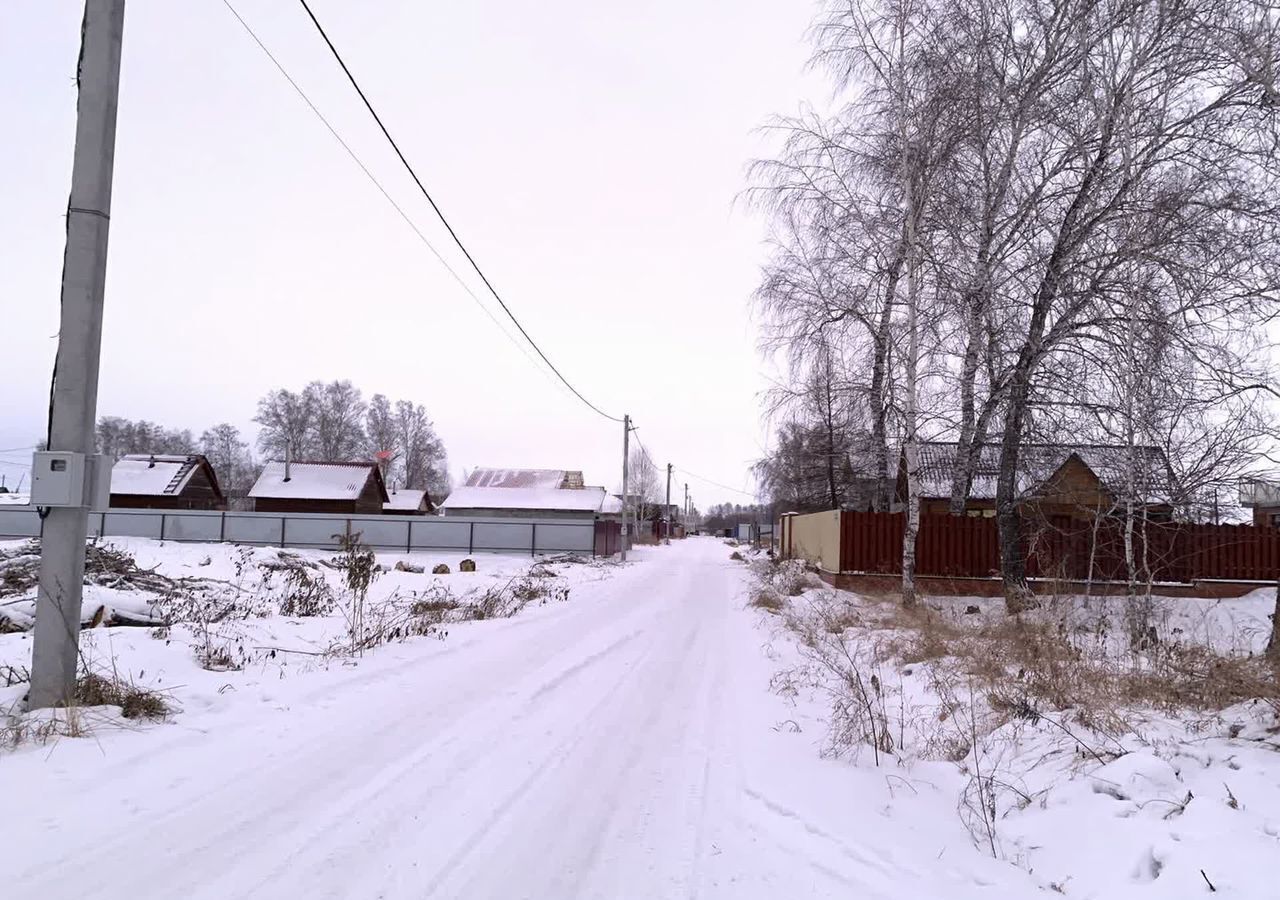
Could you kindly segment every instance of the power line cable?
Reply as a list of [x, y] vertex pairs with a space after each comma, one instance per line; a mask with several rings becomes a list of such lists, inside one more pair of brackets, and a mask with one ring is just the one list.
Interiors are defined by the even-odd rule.
[[[755, 499], [755, 493], [732, 487], [696, 474], [673, 463], [672, 467], [674, 471], [678, 471], [690, 477], [714, 486]], [[657, 465], [648, 450], [637, 435], [633, 437], [643, 456], [657, 469]], [[633, 427], [632, 432], [638, 430]]]
[[529, 352], [525, 345], [507, 330], [436, 248], [377, 178], [269, 49], [252, 28], [228, 0], [221, 0], [244, 30], [336, 140], [374, 186], [449, 274], [512, 344], [546, 377], [551, 377]]
[[714, 486], [750, 497], [757, 498], [755, 493], [732, 487], [704, 477], [678, 466], [674, 466], [675, 469], [694, 479], [702, 481]]
[[529, 334], [512, 312], [461, 240], [397, 144], [312, 10], [306, 0], [298, 0], [372, 117], [421, 192], [428, 202], [453, 240], [484, 284], [516, 327], [546, 364], [574, 395], [599, 415], [614, 422], [622, 422], [622, 418], [609, 415], [587, 399], [556, 367]]

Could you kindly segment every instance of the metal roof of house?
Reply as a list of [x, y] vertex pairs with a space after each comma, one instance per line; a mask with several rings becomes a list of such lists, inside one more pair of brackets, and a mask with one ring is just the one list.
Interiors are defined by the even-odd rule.
[[464, 487], [524, 488], [571, 489], [584, 487], [582, 472], [573, 470], [531, 469], [514, 469], [483, 467], [472, 470], [466, 481]]
[[359, 497], [367, 481], [376, 470], [376, 463], [340, 462], [294, 462], [290, 464], [290, 479], [285, 481], [285, 463], [278, 461], [268, 463], [247, 496], [253, 498], [335, 500], [353, 500]]
[[167, 455], [131, 454], [123, 457], [115, 463], [112, 469], [110, 490], [111, 494], [143, 496], [172, 496], [181, 494], [204, 459], [201, 455]]
[[[1118, 499], [1128, 496], [1130, 474], [1132, 470], [1134, 499], [1147, 503], [1169, 503], [1173, 493], [1172, 475], [1165, 455], [1159, 447], [1074, 444], [1031, 444], [1021, 448], [1017, 490], [1020, 495], [1033, 492], [1050, 477], [1074, 454], [1098, 477], [1104, 488]], [[956, 442], [922, 442], [919, 446], [919, 493], [929, 500], [949, 497], [958, 446]], [[971, 499], [987, 500], [995, 498], [999, 472], [1000, 446], [988, 444], [981, 446], [969, 495]]]

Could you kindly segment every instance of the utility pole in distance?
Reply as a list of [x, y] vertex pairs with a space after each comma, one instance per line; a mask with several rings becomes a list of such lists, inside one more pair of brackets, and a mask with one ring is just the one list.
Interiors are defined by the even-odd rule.
[[689, 516], [689, 499], [688, 484], [684, 483], [684, 509], [686, 520]]
[[629, 435], [631, 428], [629, 415], [624, 414], [624, 432], [622, 478], [622, 492], [623, 508], [621, 534], [621, 561], [625, 562], [627, 558], [629, 512], [628, 477], [629, 451]]
[[[78, 74], [77, 122], [70, 197], [68, 203], [59, 336], [48, 440], [49, 449], [88, 457], [95, 451], [95, 420], [124, 13], [125, 0], [86, 0]], [[79, 506], [48, 507], [43, 523], [29, 706], [34, 709], [63, 704], [74, 695], [89, 507], [82, 500]]]
[[665, 510], [666, 527], [665, 544], [670, 545], [671, 521], [671, 506], [670, 501], [671, 481], [673, 466], [669, 462], [667, 465], [666, 493]]

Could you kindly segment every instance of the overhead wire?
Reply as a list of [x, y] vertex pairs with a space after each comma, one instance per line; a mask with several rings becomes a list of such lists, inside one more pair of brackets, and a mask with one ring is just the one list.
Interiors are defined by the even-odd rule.
[[[729, 486], [701, 476], [673, 463], [672, 469], [690, 477], [722, 489], [756, 499], [756, 493]], [[650, 464], [657, 468], [652, 456], [637, 435], [633, 438], [641, 450], [642, 456], [648, 460]], [[637, 430], [633, 425], [632, 432]]]
[[543, 361], [573, 394], [594, 412], [611, 421], [622, 422], [622, 418], [610, 415], [591, 402], [570, 382], [550, 360], [513, 313], [462, 241], [401, 150], [306, 0], [299, 0], [311, 21], [397, 156], [457, 246], [505, 313]]
[[677, 465], [672, 467], [690, 477], [708, 484], [755, 499], [756, 495], [755, 493], [729, 486], [697, 474]]
[[541, 372], [547, 377], [551, 377], [518, 339], [505, 328], [500, 321], [437, 249], [378, 179], [260, 38], [255, 31], [228, 0], [221, 0], [243, 29], [271, 62], [307, 106], [407, 225], [453, 279], [515, 347]]
[[[501, 308], [545, 365], [572, 394], [596, 413], [611, 421], [622, 422], [622, 418], [610, 415], [592, 403], [566, 378], [541, 349], [504, 301], [464, 244], [401, 150], [306, 0], [299, 0], [311, 21], [374, 121], [452, 239]], [[230, 2], [221, 0], [233, 17], [389, 204], [454, 280], [506, 337], [542, 372], [541, 367], [525, 347], [500, 322], [400, 205]], [[673, 464], [673, 468], [695, 479], [731, 492], [754, 498], [754, 494], [704, 477]], [[636, 434], [635, 438], [644, 458], [657, 467], [647, 448]]]

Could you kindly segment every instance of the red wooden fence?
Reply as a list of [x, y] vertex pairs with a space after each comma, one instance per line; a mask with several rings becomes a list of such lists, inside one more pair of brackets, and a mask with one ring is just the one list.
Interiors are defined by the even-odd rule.
[[[1206, 579], [1241, 580], [1273, 580], [1280, 576], [1280, 529], [1235, 525], [1134, 522], [1131, 542], [1134, 567], [1141, 581], [1184, 582]], [[1130, 570], [1123, 520], [1084, 521], [1058, 517], [1024, 522], [1028, 576], [1069, 580], [1126, 581]], [[989, 577], [999, 573], [999, 544], [995, 519], [922, 515], [917, 546], [917, 573], [923, 575], [958, 577]], [[840, 526], [841, 572], [900, 574], [905, 513], [842, 512]]]
[[621, 543], [621, 526], [619, 522], [602, 520], [596, 520], [594, 531], [594, 556], [608, 557], [620, 551]]

